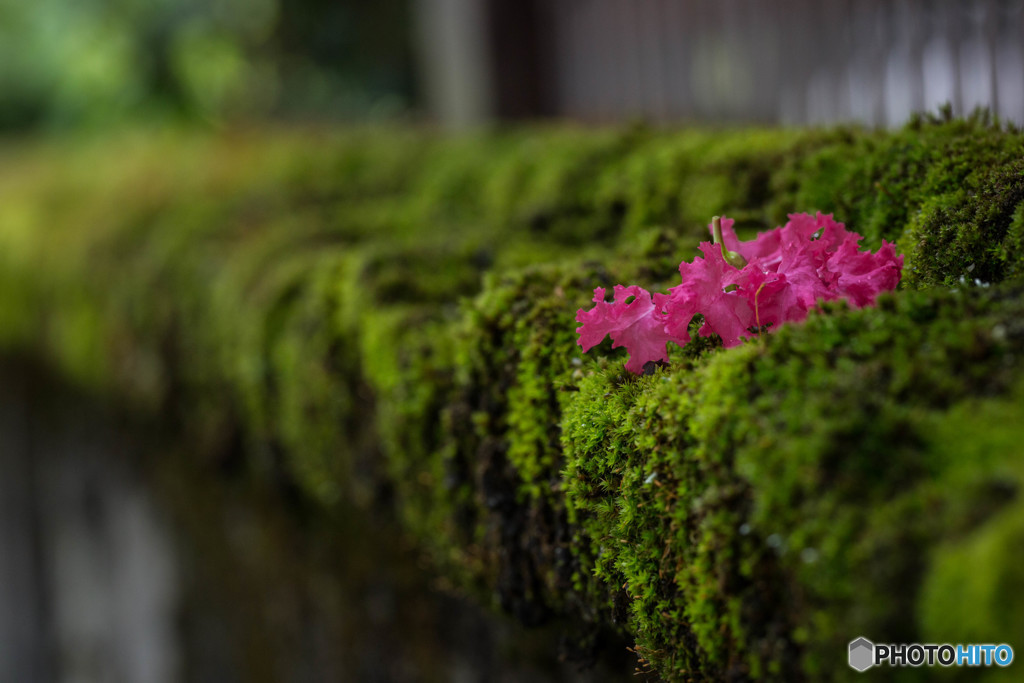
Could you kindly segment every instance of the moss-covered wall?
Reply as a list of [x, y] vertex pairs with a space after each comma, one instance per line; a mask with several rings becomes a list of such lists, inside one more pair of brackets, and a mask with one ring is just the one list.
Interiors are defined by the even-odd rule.
[[[845, 663], [848, 640], [1024, 643], [1024, 503], [1019, 496], [1024, 470], [1024, 136], [977, 117], [969, 121], [923, 118], [894, 133], [861, 131], [532, 129], [445, 140], [423, 131], [248, 132], [216, 137], [177, 134], [7, 148], [0, 160], [0, 347], [32, 350], [87, 388], [182, 423], [200, 453], [242, 440], [248, 469], [256, 476], [287, 477], [316, 505], [386, 503], [450, 583], [533, 624], [562, 617], [582, 648], [609, 627], [634, 638], [641, 665], [669, 680], [846, 679], [856, 675]], [[606, 344], [583, 356], [575, 343], [575, 313], [597, 286], [633, 283], [660, 289], [672, 283], [680, 259], [691, 259], [711, 214], [736, 216], [741, 235], [783, 223], [788, 211], [831, 211], [873, 247], [892, 239], [906, 258], [903, 284], [871, 311], [836, 307], [727, 352], [704, 340], [672, 353], [670, 366], [639, 378], [623, 371], [624, 357]]]

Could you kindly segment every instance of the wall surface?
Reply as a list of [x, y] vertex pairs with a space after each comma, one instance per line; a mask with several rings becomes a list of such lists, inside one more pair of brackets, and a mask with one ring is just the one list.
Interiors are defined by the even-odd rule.
[[176, 631], [178, 612], [177, 577], [168, 522], [154, 509], [153, 496], [124, 458], [136, 449], [90, 407], [61, 405], [59, 396], [47, 395], [32, 374], [8, 359], [1, 370], [4, 395], [0, 421], [3, 528], [0, 538], [4, 566], [0, 606], [3, 652], [0, 656], [0, 679], [16, 681], [134, 681], [156, 683], [180, 680], [180, 652]]
[[187, 682], [233, 683], [311, 681], [501, 681], [505, 683], [556, 681], [600, 682], [625, 678], [629, 664], [622, 642], [606, 641], [615, 651], [588, 663], [585, 671], [559, 660], [558, 630], [528, 631], [441, 589], [385, 513], [375, 519], [358, 510], [336, 510], [324, 518], [296, 503], [286, 491], [269, 490], [222, 463], [189, 463], [170, 433], [147, 422], [124, 421], [125, 413], [74, 389], [22, 358], [5, 358], [0, 368], [4, 399], [0, 409], [0, 504], [4, 513], [0, 519], [0, 679], [24, 683]]

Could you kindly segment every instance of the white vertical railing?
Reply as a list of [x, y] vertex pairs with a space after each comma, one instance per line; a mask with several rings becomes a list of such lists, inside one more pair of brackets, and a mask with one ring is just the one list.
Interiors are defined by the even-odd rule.
[[561, 115], [585, 120], [610, 121], [641, 117], [660, 121], [681, 119], [776, 122], [798, 124], [856, 121], [878, 126], [900, 125], [913, 111], [932, 110], [948, 101], [956, 114], [965, 114], [979, 106], [989, 107], [999, 118], [1024, 124], [1024, 0], [553, 0], [557, 9], [548, 15], [554, 23], [557, 106]]

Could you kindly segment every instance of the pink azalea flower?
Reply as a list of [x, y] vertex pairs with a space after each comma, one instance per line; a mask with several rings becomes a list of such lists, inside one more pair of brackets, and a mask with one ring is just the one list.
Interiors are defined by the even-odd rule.
[[[896, 254], [894, 245], [885, 241], [876, 253], [859, 249], [860, 235], [848, 231], [830, 215], [792, 214], [784, 226], [760, 234], [752, 241], [742, 242], [736, 238], [732, 219], [722, 218], [714, 242], [702, 242], [699, 247], [704, 256], [680, 264], [681, 283], [664, 294], [651, 294], [638, 286], [624, 287], [616, 284], [614, 302], [604, 302], [605, 288], [596, 288], [593, 309], [580, 309], [577, 315], [579, 344], [586, 352], [610, 334], [614, 348], [625, 347], [631, 356], [625, 368], [640, 374], [646, 362], [667, 360], [666, 342], [671, 341], [681, 346], [690, 341], [688, 328], [695, 314], [703, 314], [704, 322], [697, 334], [707, 337], [717, 333], [727, 348], [739, 344], [743, 338], [778, 328], [782, 323], [801, 320], [821, 301], [845, 299], [855, 308], [873, 304], [879, 293], [894, 290], [900, 279], [904, 256]], [[716, 219], [708, 228], [714, 236]]]

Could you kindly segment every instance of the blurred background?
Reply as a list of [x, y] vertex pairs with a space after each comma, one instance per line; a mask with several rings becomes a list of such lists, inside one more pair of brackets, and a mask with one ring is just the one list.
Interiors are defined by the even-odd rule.
[[459, 127], [506, 119], [561, 117], [598, 122], [640, 119], [662, 122], [684, 120], [801, 124], [856, 120], [871, 125], [898, 125], [912, 113], [949, 103], [957, 115], [983, 105], [1005, 120], [1024, 121], [1024, 63], [1021, 0], [298, 0], [0, 0], [0, 130], [103, 128], [125, 122], [340, 121], [414, 118]]
[[[167, 125], [215, 130], [255, 124], [429, 123], [454, 131], [506, 121], [559, 119], [598, 124], [756, 123], [798, 125], [851, 121], [873, 126], [899, 126], [912, 113], [948, 104], [955, 115], [985, 106], [1002, 119], [1024, 124], [1024, 0], [105, 0], [0, 0], [0, 134], [9, 139]], [[312, 533], [316, 517], [276, 518], [277, 494], [207, 490], [208, 509], [189, 498], [204, 484], [174, 470], [141, 473], [132, 462], [174, 458], [133, 443], [105, 417], [81, 411], [84, 399], [56, 403], [37, 375], [16, 365], [0, 372], [0, 681], [23, 681], [486, 680], [499, 664], [504, 680], [535, 681], [577, 675], [556, 661], [534, 662], [510, 645], [523, 635], [429, 589], [411, 549], [381, 547], [372, 536], [397, 532], [346, 527], [337, 520]], [[187, 491], [171, 516], [149, 494], [155, 475], [164, 491]], [[183, 526], [200, 550], [182, 554], [174, 530]], [[339, 604], [355, 616], [344, 624], [333, 622]], [[266, 566], [267, 555], [293, 558], [287, 566]], [[464, 644], [460, 652], [443, 651], [453, 641]]]

